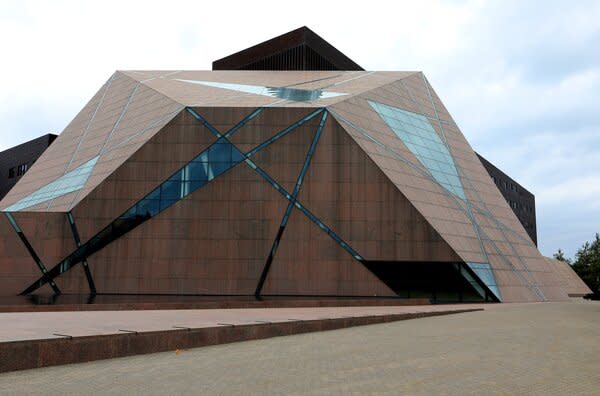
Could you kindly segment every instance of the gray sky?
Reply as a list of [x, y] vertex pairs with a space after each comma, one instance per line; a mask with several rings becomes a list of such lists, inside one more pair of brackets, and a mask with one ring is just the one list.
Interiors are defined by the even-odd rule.
[[353, 1], [187, 1], [18, 1], [0, 2], [0, 150], [49, 132], [59, 133], [116, 69], [211, 69], [211, 61], [306, 24], [367, 70], [423, 70], [473, 147], [536, 195], [539, 249], [548, 256], [561, 247], [571, 257], [584, 240], [591, 240], [600, 227], [600, 1]]

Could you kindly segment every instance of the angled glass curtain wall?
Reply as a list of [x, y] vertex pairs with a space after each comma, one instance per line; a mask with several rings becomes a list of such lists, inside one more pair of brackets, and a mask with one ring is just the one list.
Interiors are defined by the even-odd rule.
[[346, 93], [324, 91], [319, 89], [313, 90], [300, 89], [296, 88], [263, 86], [229, 83], [207, 81], [195, 80], [175, 79], [178, 81], [217, 88], [270, 97], [298, 102], [310, 102], [322, 99], [333, 98], [346, 95]]
[[496, 280], [490, 265], [486, 263], [480, 263], [466, 262], [467, 265], [477, 276], [486, 286], [494, 295], [499, 300], [501, 301], [501, 295], [497, 286]]
[[457, 263], [455, 266], [456, 270], [460, 273], [465, 280], [469, 282], [472, 286], [482, 298], [487, 299], [496, 300], [502, 302], [502, 299], [496, 284], [495, 278], [489, 264], [483, 263]]
[[453, 159], [447, 147], [433, 128], [429, 120], [425, 116], [370, 100], [369, 104], [430, 173], [437, 182], [447, 190], [465, 201], [466, 197]]
[[196, 190], [245, 159], [245, 155], [236, 148], [224, 138], [220, 139], [193, 159], [186, 165], [152, 191], [144, 198], [122, 215], [120, 219], [128, 219], [152, 217], [184, 198]]
[[97, 156], [71, 171], [38, 189], [32, 193], [18, 201], [12, 205], [3, 210], [7, 212], [15, 212], [40, 203], [48, 201], [61, 196], [81, 189], [87, 181], [95, 165], [98, 160], [99, 156]]

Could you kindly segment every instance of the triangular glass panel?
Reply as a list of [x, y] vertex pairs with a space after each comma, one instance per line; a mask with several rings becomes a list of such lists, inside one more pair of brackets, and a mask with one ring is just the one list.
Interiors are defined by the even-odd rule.
[[300, 102], [310, 102], [322, 99], [332, 98], [345, 95], [345, 93], [331, 92], [319, 90], [309, 90], [284, 87], [278, 87], [262, 86], [239, 84], [216, 82], [195, 80], [175, 79], [178, 81], [194, 84], [237, 91], [247, 93]]
[[67, 173], [50, 183], [42, 187], [8, 207], [3, 211], [12, 212], [18, 211], [32, 206], [64, 195], [81, 189], [87, 181], [95, 165], [98, 160], [99, 156], [97, 156], [71, 171]]
[[502, 301], [500, 293], [496, 283], [495, 277], [492, 270], [490, 265], [486, 263], [476, 263], [466, 262], [467, 266], [476, 274], [480, 281], [484, 283], [489, 290], [498, 298], [498, 300]]
[[244, 160], [245, 156], [225, 138], [220, 138], [163, 182], [159, 186], [121, 216], [123, 219], [152, 217], [184, 198]]
[[429, 120], [425, 116], [369, 100], [368, 102], [390, 128], [429, 172], [436, 181], [447, 190], [462, 199], [466, 198], [454, 161], [447, 147], [433, 128]]

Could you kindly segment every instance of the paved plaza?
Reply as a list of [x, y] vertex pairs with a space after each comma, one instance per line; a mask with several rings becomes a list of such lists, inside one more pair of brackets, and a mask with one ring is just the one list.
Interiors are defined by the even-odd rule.
[[348, 329], [259, 340], [194, 349], [0, 374], [0, 394], [155, 394], [159, 395], [182, 394], [481, 394], [600, 395], [600, 302], [579, 301], [567, 303], [510, 304], [487, 305], [484, 311], [358, 327]]

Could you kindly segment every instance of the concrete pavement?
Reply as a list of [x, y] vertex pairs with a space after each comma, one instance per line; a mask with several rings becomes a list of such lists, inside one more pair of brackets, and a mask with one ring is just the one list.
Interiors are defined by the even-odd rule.
[[487, 306], [485, 311], [405, 321], [214, 346], [176, 352], [171, 352], [0, 374], [0, 394], [291, 394], [431, 394], [442, 395], [487, 394], [600, 395], [600, 302], [582, 302], [568, 303], [510, 304]]

